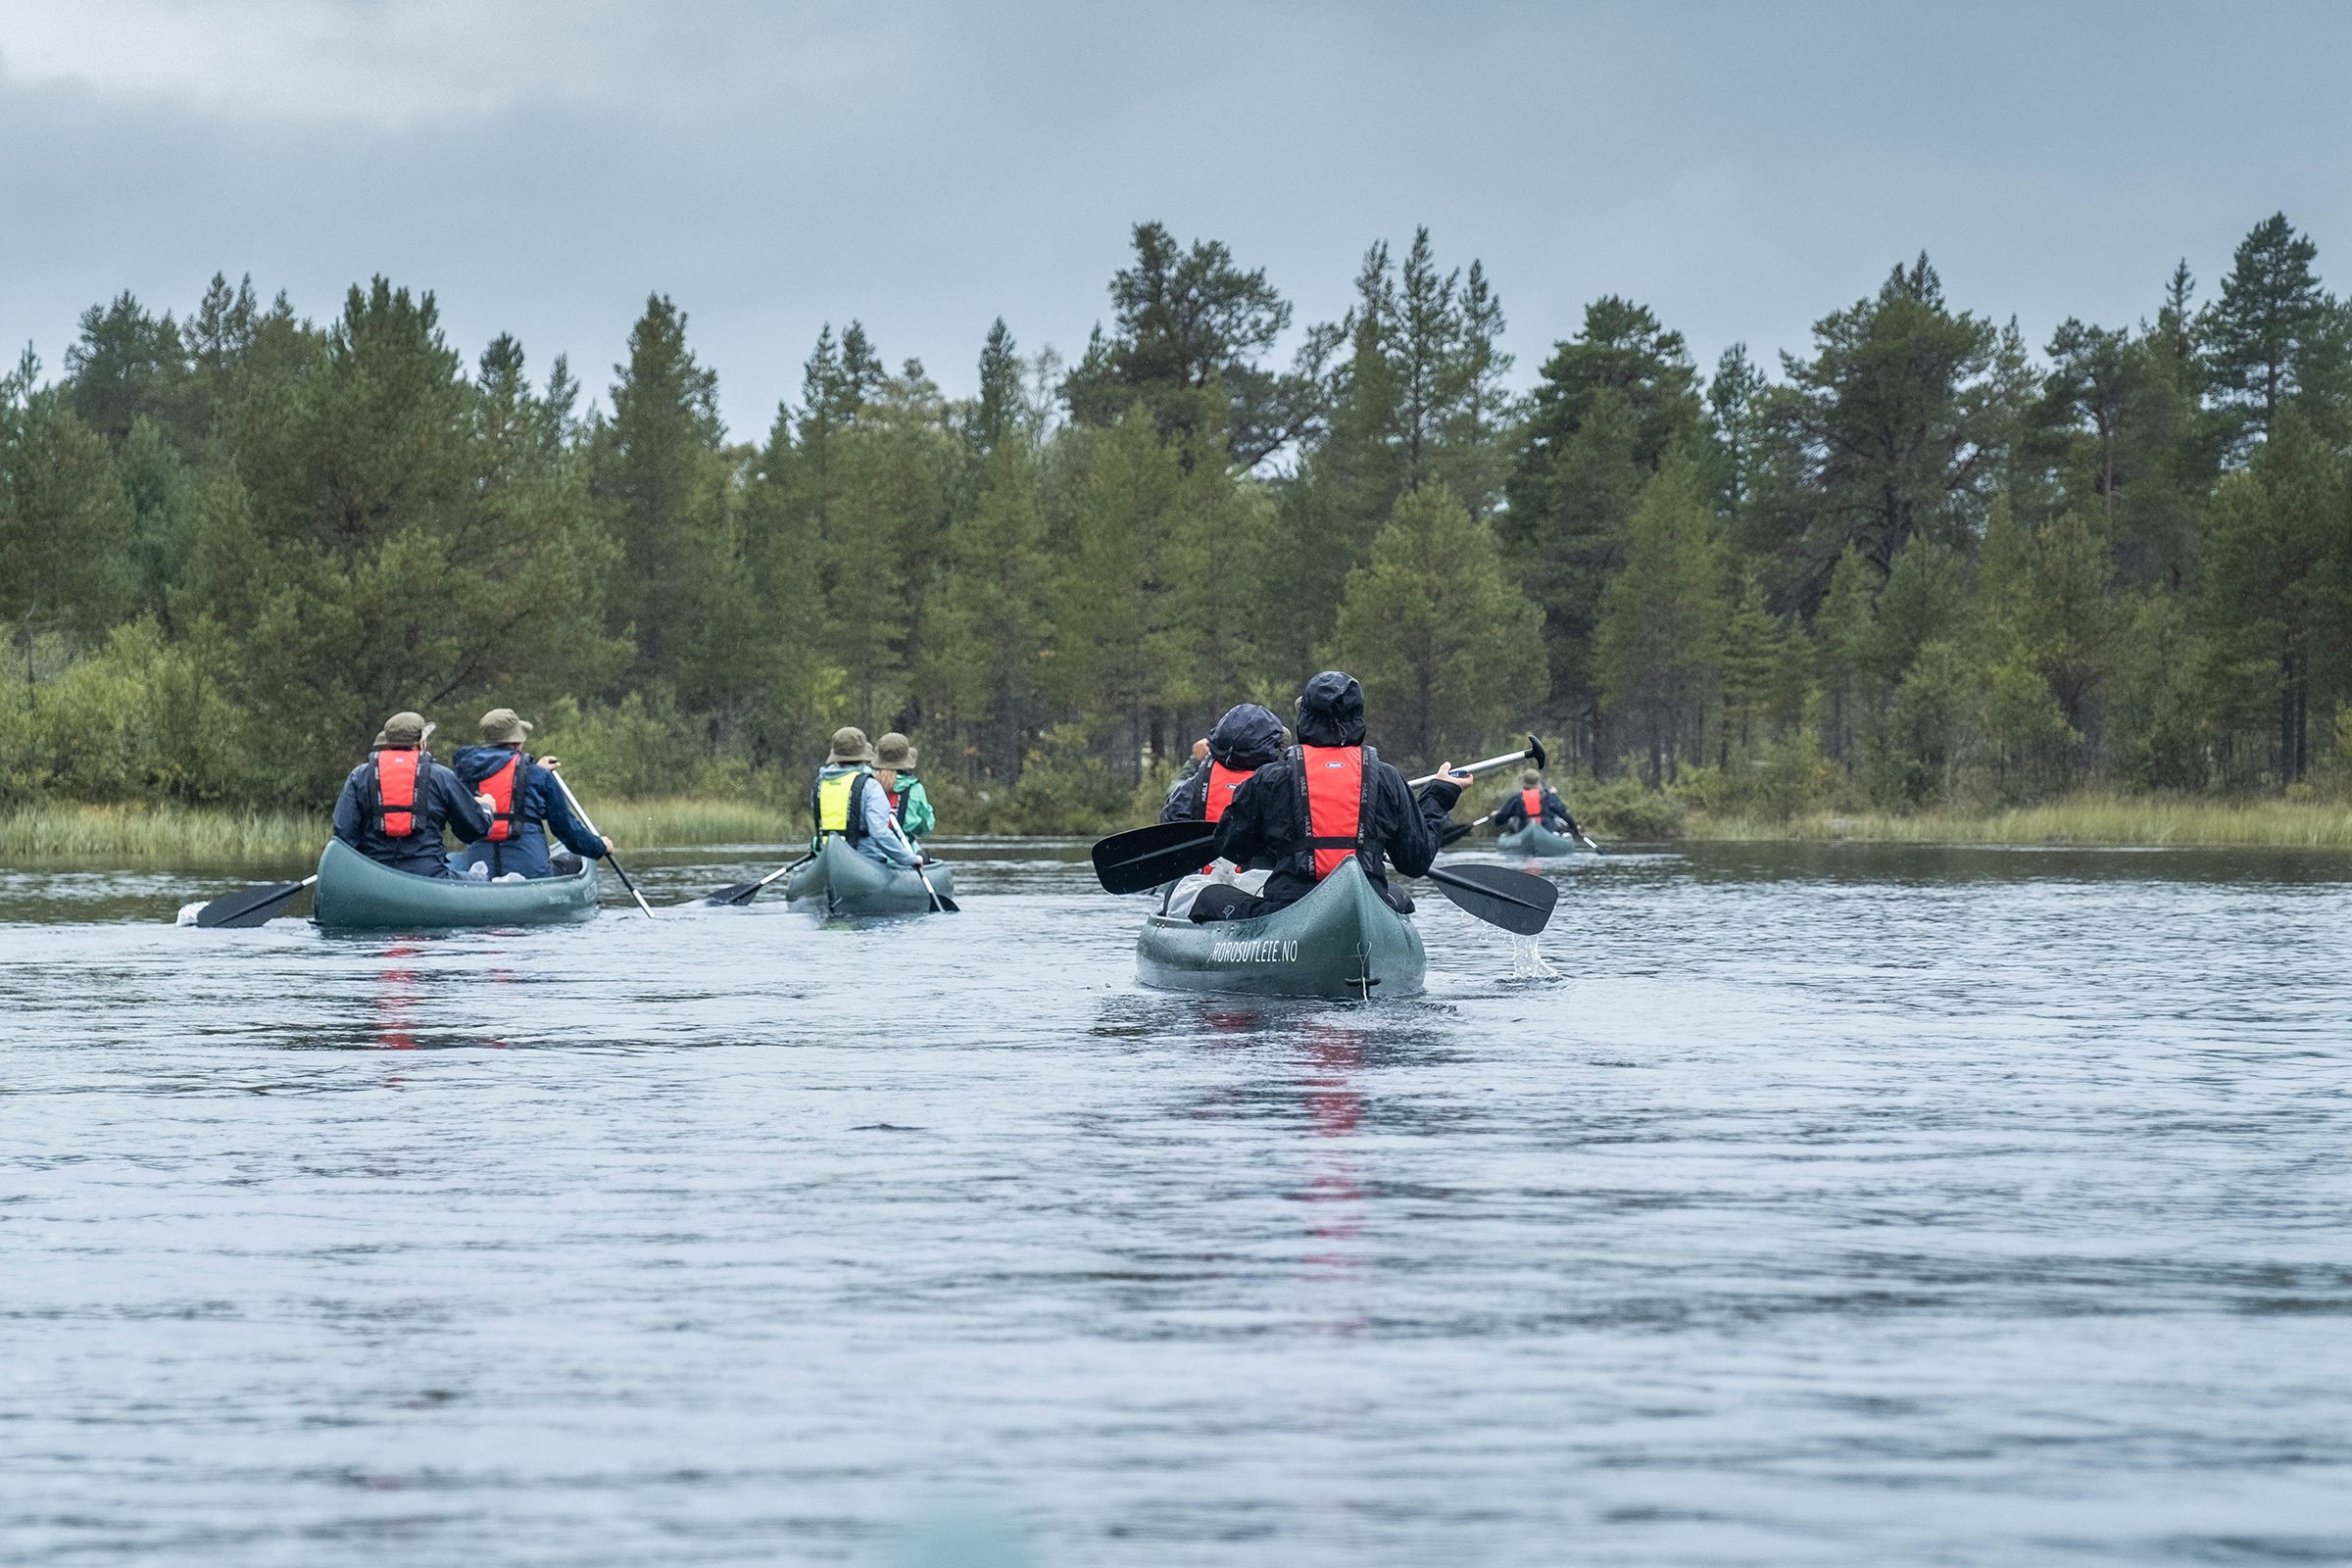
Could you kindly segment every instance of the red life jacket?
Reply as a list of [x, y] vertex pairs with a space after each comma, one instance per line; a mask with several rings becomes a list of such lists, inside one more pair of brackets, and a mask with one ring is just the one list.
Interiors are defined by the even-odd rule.
[[420, 750], [385, 750], [370, 754], [374, 771], [373, 799], [369, 806], [387, 838], [405, 838], [416, 831], [416, 812], [421, 769], [425, 760]]
[[1521, 802], [1527, 821], [1534, 825], [1541, 825], [1544, 818], [1542, 789], [1538, 788], [1524, 788], [1520, 793]]
[[1373, 814], [1371, 793], [1376, 774], [1377, 753], [1370, 747], [1324, 748], [1299, 745], [1292, 747], [1289, 754], [1296, 785], [1296, 799], [1304, 832], [1303, 849], [1312, 855], [1306, 868], [1317, 883], [1362, 851]]
[[475, 785], [475, 793], [488, 795], [493, 800], [492, 824], [485, 842], [504, 842], [514, 838], [519, 818], [517, 811], [517, 794], [520, 783], [531, 760], [527, 755], [517, 750], [509, 761]]
[[[1244, 770], [1228, 768], [1220, 762], [1211, 761], [1205, 774], [1201, 797], [1204, 822], [1215, 824], [1229, 808], [1234, 794], [1240, 786], [1254, 774], [1254, 769]], [[1203, 875], [1214, 874], [1215, 862], [1200, 867]]]
[[1203, 796], [1204, 809], [1203, 820], [1212, 824], [1220, 820], [1231, 802], [1234, 792], [1254, 773], [1254, 769], [1233, 769], [1213, 760], [1209, 766]]

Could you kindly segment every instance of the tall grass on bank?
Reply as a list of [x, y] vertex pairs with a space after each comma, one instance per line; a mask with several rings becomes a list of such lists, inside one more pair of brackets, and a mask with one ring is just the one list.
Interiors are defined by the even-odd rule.
[[2208, 799], [2192, 797], [2085, 795], [2034, 806], [1987, 811], [1930, 809], [1914, 813], [1811, 811], [1782, 820], [1691, 812], [1685, 824], [1686, 837], [1705, 841], [1797, 841], [2116, 847], [2257, 847], [2352, 850], [2352, 807], [2311, 801]]
[[[1603, 837], [1657, 839], [2124, 847], [2260, 847], [2352, 850], [2352, 807], [2308, 801], [2239, 801], [2179, 797], [2080, 796], [2034, 807], [1988, 811], [1928, 810], [1915, 813], [1806, 811], [1788, 819], [1672, 809], [1670, 823], [1595, 810], [1587, 818]], [[0, 865], [247, 869], [285, 869], [313, 858], [329, 829], [325, 812], [243, 812], [213, 808], [51, 805], [0, 811]], [[789, 845], [806, 837], [805, 813], [753, 803], [684, 798], [589, 800], [583, 802], [600, 829], [625, 848], [652, 849], [736, 843]], [[954, 834], [975, 830], [943, 809], [943, 826]], [[1090, 834], [1101, 826], [1090, 817], [1061, 828]], [[1050, 825], [1022, 824], [1043, 833]]]
[[[172, 807], [141, 808], [63, 804], [22, 808], [0, 813], [0, 864], [205, 868], [277, 868], [304, 863], [316, 856], [331, 828], [326, 811], [240, 811]], [[600, 829], [621, 845], [648, 848], [732, 843], [787, 843], [805, 836], [805, 824], [796, 825], [786, 811], [753, 804], [688, 799], [582, 801]]]

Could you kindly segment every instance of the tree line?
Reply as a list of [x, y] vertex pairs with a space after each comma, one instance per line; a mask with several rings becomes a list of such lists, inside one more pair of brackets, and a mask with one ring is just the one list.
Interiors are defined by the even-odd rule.
[[415, 707], [452, 726], [496, 703], [523, 708], [605, 792], [798, 795], [832, 727], [906, 730], [962, 826], [1044, 827], [1109, 819], [1150, 794], [1219, 710], [1250, 698], [1283, 710], [1303, 674], [1336, 663], [1363, 677], [1387, 752], [1417, 766], [1542, 728], [1571, 764], [1729, 808], [2017, 801], [2078, 787], [2295, 790], [2352, 760], [2352, 311], [2323, 288], [2310, 239], [2276, 215], [2249, 232], [2210, 299], [2182, 264], [2133, 325], [2065, 321], [2037, 351], [2011, 322], [1954, 308], [1925, 255], [1815, 324], [1809, 344], [1768, 368], [1736, 345], [1702, 375], [1680, 334], [1632, 298], [1601, 297], [1516, 392], [1500, 296], [1480, 263], [1443, 263], [1428, 231], [1368, 249], [1340, 320], [1302, 324], [1269, 279], [1219, 244], [1139, 224], [1101, 324], [1073, 362], [1023, 350], [1001, 318], [980, 343], [976, 394], [950, 399], [916, 360], [890, 365], [862, 322], [823, 330], [762, 437], [731, 438], [685, 312], [653, 295], [601, 397], [501, 335], [469, 365], [444, 334], [434, 298], [374, 278], [322, 326], [220, 275], [184, 317], [123, 295], [90, 308], [53, 379], [29, 351], [0, 384], [0, 806], [49, 798], [284, 805], [324, 796], [389, 710]]

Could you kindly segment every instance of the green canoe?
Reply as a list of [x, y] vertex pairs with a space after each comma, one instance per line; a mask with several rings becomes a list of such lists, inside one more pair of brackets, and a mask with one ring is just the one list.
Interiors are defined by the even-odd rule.
[[330, 838], [319, 859], [315, 894], [316, 920], [321, 928], [343, 930], [412, 930], [544, 924], [587, 920], [598, 911], [599, 883], [595, 862], [585, 862], [576, 874], [506, 883], [485, 883], [464, 878], [430, 878], [397, 870], [367, 858], [338, 839]]
[[1580, 853], [1584, 848], [1577, 840], [1531, 822], [1518, 829], [1497, 833], [1496, 846], [1501, 852], [1541, 858], [1558, 858]]
[[[805, 906], [826, 915], [891, 915], [930, 913], [935, 906], [921, 877], [911, 870], [885, 866], [858, 853], [842, 837], [827, 838], [818, 856], [786, 876], [785, 883], [788, 905]], [[931, 888], [944, 898], [954, 898], [953, 872], [942, 864], [925, 867]]]
[[1422, 991], [1426, 972], [1425, 947], [1410, 918], [1397, 914], [1381, 898], [1352, 858], [1298, 903], [1258, 918], [1197, 924], [1188, 919], [1154, 914], [1149, 918], [1137, 945], [1138, 975], [1144, 984], [1165, 989], [1343, 1000], [1410, 996]]

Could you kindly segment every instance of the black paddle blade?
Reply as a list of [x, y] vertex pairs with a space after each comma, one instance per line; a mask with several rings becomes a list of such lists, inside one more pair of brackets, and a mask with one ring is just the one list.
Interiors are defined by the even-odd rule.
[[1467, 865], [1444, 869], [1432, 868], [1427, 874], [1446, 896], [1472, 916], [1519, 935], [1534, 936], [1544, 930], [1558, 898], [1558, 887], [1544, 878], [1499, 867]]
[[707, 897], [703, 902], [709, 905], [742, 906], [753, 903], [765, 886], [764, 882], [755, 881], [724, 888]]
[[921, 876], [922, 880], [936, 911], [946, 913], [960, 913], [960, 906], [953, 898], [939, 892], [936, 886], [930, 882], [927, 876]]
[[1528, 737], [1529, 745], [1528, 750], [1536, 767], [1540, 770], [1545, 768], [1547, 763], [1545, 751], [1538, 737], [1531, 733]]
[[1094, 845], [1092, 858], [1101, 885], [1111, 894], [1147, 892], [1200, 868], [1215, 840], [1216, 829], [1200, 821], [1178, 821], [1158, 824], [1111, 836]]
[[278, 913], [291, 899], [311, 883], [307, 880], [254, 887], [212, 901], [198, 911], [194, 924], [201, 928], [251, 928], [260, 926]]

